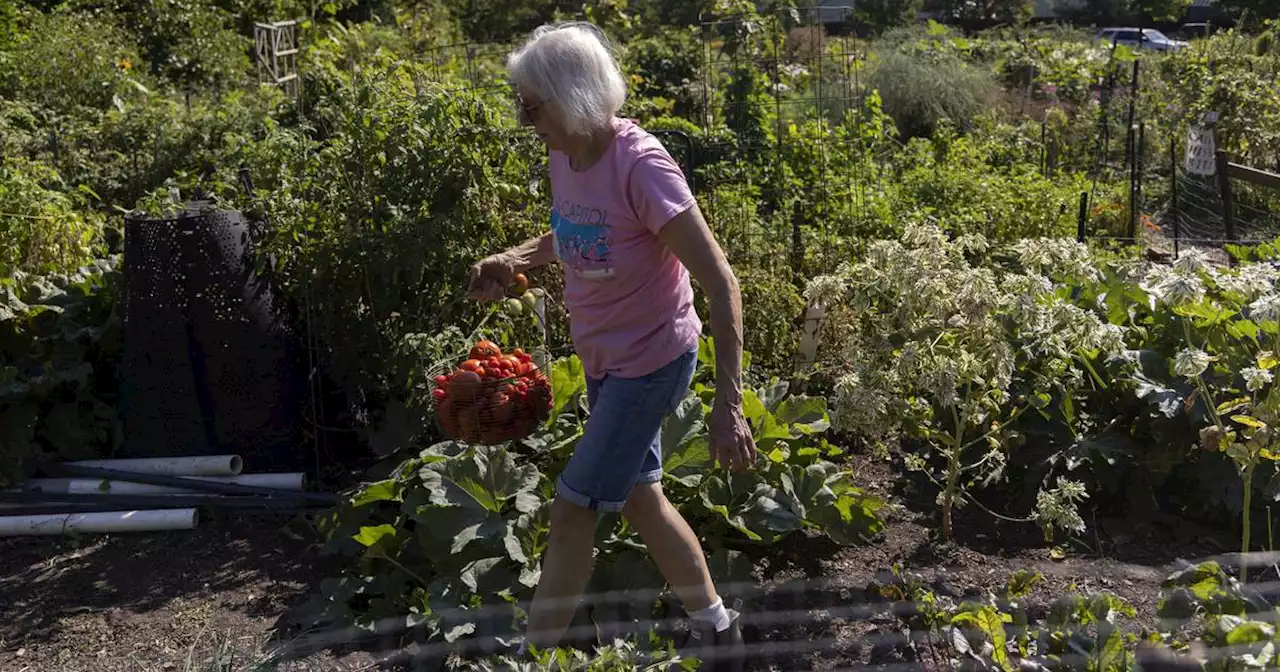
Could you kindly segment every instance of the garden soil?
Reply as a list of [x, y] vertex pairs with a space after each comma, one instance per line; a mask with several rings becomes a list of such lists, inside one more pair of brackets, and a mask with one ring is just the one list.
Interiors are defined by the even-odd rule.
[[[0, 669], [9, 672], [135, 672], [344, 671], [390, 669], [377, 663], [385, 654], [359, 650], [329, 651], [274, 666], [259, 666], [278, 618], [331, 574], [304, 531], [286, 529], [280, 519], [238, 516], [205, 521], [195, 531], [70, 539], [46, 538], [0, 538]], [[1225, 553], [1233, 541], [1184, 523], [1093, 521], [1083, 537], [1052, 552], [1032, 525], [996, 522], [972, 506], [957, 512], [956, 539], [946, 544], [936, 541], [936, 507], [901, 494], [905, 478], [891, 462], [855, 456], [854, 469], [861, 486], [890, 502], [887, 528], [873, 544], [842, 548], [821, 539], [797, 536], [755, 563], [756, 588], [748, 599], [743, 627], [754, 646], [752, 670], [778, 670], [927, 667], [903, 647], [902, 625], [869, 597], [866, 585], [896, 566], [921, 578], [938, 594], [958, 599], [1000, 591], [1012, 572], [1031, 569], [1044, 577], [1027, 600], [1032, 614], [1046, 612], [1049, 601], [1070, 590], [1112, 592], [1137, 607], [1136, 629], [1153, 626], [1160, 581], [1184, 561], [1195, 561]]]

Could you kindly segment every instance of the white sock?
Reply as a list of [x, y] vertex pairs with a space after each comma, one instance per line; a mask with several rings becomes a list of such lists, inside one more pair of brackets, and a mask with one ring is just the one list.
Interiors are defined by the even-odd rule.
[[702, 610], [687, 612], [692, 619], [710, 624], [714, 627], [716, 632], [722, 632], [728, 629], [730, 625], [730, 618], [721, 598], [717, 597], [715, 602], [708, 608]]

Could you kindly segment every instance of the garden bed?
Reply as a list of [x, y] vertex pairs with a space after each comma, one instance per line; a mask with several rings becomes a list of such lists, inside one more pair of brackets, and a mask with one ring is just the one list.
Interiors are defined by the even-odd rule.
[[[236, 517], [209, 521], [192, 532], [69, 539], [19, 538], [0, 540], [0, 589], [8, 598], [0, 604], [0, 669], [113, 672], [131, 670], [231, 671], [265, 669], [306, 671], [376, 669], [377, 660], [387, 653], [330, 650], [274, 667], [254, 667], [266, 659], [271, 635], [279, 616], [308, 596], [329, 568], [297, 524], [284, 528], [279, 519]], [[1045, 577], [1027, 600], [1033, 613], [1068, 591], [1111, 591], [1137, 608], [1130, 627], [1154, 627], [1161, 582], [1181, 560], [1196, 561], [1221, 552], [1233, 542], [1189, 525], [1165, 526], [1099, 521], [1091, 534], [1097, 549], [1080, 549], [1055, 560], [1048, 546], [1029, 544], [1039, 532], [1030, 526], [997, 525], [978, 510], [958, 516], [954, 544], [937, 545], [923, 504], [900, 494], [905, 477], [889, 462], [854, 456], [857, 485], [890, 501], [887, 529], [874, 544], [842, 548], [818, 538], [795, 536], [754, 566], [761, 602], [747, 608], [753, 642], [769, 645], [752, 669], [831, 669], [903, 662], [901, 624], [870, 599], [866, 585], [896, 565], [921, 576], [937, 594], [955, 597], [999, 592], [1014, 572], [1031, 569]]]

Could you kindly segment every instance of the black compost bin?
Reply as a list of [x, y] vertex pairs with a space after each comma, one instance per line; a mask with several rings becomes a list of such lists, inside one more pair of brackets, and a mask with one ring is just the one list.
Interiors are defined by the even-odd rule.
[[233, 453], [243, 456], [246, 472], [304, 469], [310, 463], [302, 447], [300, 421], [306, 386], [297, 332], [253, 264], [255, 233], [261, 225], [237, 211], [219, 210], [195, 201], [171, 220], [134, 215], [125, 218], [121, 410], [125, 436], [122, 451], [127, 458]]

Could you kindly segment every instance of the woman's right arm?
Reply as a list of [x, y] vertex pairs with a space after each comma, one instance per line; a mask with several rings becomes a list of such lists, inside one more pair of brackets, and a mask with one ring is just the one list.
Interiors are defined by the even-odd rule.
[[553, 233], [549, 231], [512, 248], [483, 259], [472, 267], [468, 291], [472, 297], [481, 300], [497, 300], [505, 296], [506, 288], [512, 284], [515, 275], [552, 262], [556, 260]]
[[555, 261], [556, 257], [554, 249], [554, 243], [553, 232], [548, 232], [525, 242], [513, 248], [506, 253], [511, 256], [514, 272], [524, 272]]

